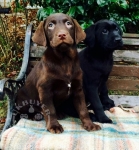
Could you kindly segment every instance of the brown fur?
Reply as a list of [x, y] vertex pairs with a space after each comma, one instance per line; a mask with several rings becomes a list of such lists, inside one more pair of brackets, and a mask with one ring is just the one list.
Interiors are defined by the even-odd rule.
[[[89, 117], [85, 102], [85, 100], [82, 88], [82, 72], [79, 65], [78, 55], [76, 48], [76, 44], [85, 38], [85, 34], [77, 22], [77, 21], [66, 15], [61, 13], [57, 13], [50, 16], [39, 25], [33, 37], [33, 41], [39, 44], [48, 47], [44, 54], [40, 62], [36, 65], [28, 76], [24, 87], [19, 90], [16, 101], [16, 105], [21, 105], [22, 101], [26, 100], [35, 99], [40, 100], [41, 104], [47, 107], [50, 113], [49, 118], [45, 107], [35, 108], [36, 112], [42, 111], [47, 125], [47, 130], [53, 133], [60, 133], [64, 131], [62, 127], [57, 120], [57, 112], [60, 111], [60, 107], [63, 102], [70, 100], [69, 97], [73, 97], [73, 102], [85, 129], [89, 131], [92, 130], [98, 130], [101, 128], [93, 123], [92, 123]], [[70, 92], [68, 95], [69, 89], [68, 85], [71, 81], [71, 87]], [[25, 109], [21, 109], [21, 113], [28, 112]]]

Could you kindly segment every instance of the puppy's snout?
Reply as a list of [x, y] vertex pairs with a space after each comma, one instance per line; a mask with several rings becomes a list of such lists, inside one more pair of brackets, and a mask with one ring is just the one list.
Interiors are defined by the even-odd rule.
[[59, 31], [58, 36], [61, 40], [66, 39], [66, 33], [62, 32], [60, 32]]
[[115, 40], [115, 42], [120, 43], [118, 42], [122, 42], [122, 38], [120, 37], [116, 37]]

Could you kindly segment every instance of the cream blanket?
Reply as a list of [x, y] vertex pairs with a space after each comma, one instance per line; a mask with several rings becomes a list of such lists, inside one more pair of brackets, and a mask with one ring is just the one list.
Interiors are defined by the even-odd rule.
[[78, 119], [72, 118], [68, 118], [59, 121], [64, 128], [64, 132], [61, 134], [52, 134], [47, 131], [45, 127], [46, 127], [45, 122], [43, 121], [32, 121], [24, 119], [21, 119], [18, 123], [18, 124], [7, 130], [3, 133], [1, 143], [1, 149], [4, 150], [139, 150], [139, 113], [135, 113], [126, 111], [123, 111], [121, 108], [115, 107], [115, 112], [111, 113], [109, 111], [105, 111], [106, 115], [112, 119], [114, 123], [115, 124], [102, 124], [98, 123], [102, 128], [102, 130], [98, 131], [89, 132], [83, 129], [81, 125], [81, 121]]

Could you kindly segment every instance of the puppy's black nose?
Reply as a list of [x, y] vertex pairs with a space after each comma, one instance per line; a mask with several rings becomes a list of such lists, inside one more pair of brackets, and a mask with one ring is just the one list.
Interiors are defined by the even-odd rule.
[[115, 40], [115, 42], [122, 42], [122, 38], [120, 37], [116, 37]]

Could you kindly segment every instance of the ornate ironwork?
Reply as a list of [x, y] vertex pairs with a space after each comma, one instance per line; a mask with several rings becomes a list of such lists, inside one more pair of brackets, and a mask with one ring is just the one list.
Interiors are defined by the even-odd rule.
[[26, 32], [25, 40], [24, 53], [23, 60], [20, 72], [19, 73], [19, 74], [15, 80], [6, 78], [1, 80], [0, 81], [0, 100], [3, 100], [5, 95], [7, 95], [8, 99], [8, 108], [6, 121], [2, 131], [1, 134], [7, 129], [12, 126], [12, 115], [14, 108], [15, 100], [17, 92], [20, 88], [24, 85], [26, 77], [26, 72], [28, 64], [29, 58], [30, 44], [31, 40], [32, 28], [32, 24], [28, 25]]

